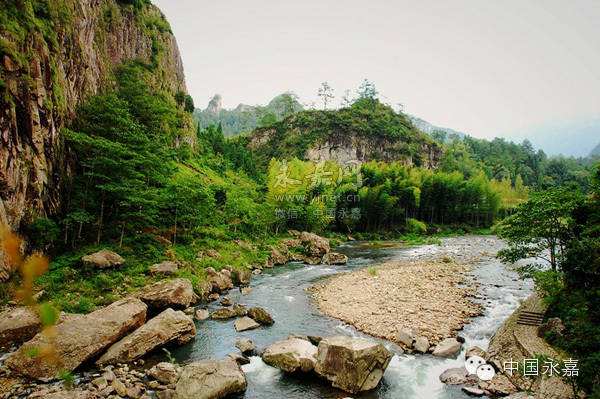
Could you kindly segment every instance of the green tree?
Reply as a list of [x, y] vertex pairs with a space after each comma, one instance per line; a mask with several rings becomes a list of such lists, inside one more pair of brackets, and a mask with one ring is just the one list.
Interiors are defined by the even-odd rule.
[[564, 259], [566, 246], [572, 237], [572, 231], [575, 221], [572, 215], [574, 210], [582, 200], [582, 195], [578, 190], [570, 188], [556, 188], [545, 191], [533, 193], [528, 201], [518, 206], [512, 215], [502, 221], [498, 228], [498, 235], [507, 241], [509, 247], [499, 252], [499, 257], [506, 261], [514, 262], [520, 259], [535, 258], [547, 261], [551, 266], [553, 270], [558, 270]]

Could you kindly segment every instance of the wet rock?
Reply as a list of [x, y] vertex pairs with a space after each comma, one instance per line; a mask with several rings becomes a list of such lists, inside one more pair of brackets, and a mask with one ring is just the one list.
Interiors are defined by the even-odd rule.
[[231, 273], [223, 271], [217, 272], [213, 267], [209, 267], [205, 269], [207, 277], [207, 281], [211, 283], [213, 292], [222, 293], [234, 287], [231, 277]]
[[474, 384], [476, 385], [478, 381], [478, 376], [474, 375], [469, 376], [468, 372], [464, 366], [463, 367], [451, 368], [444, 371], [439, 377], [440, 381], [445, 384], [452, 385], [457, 385]]
[[437, 344], [432, 354], [438, 357], [450, 358], [454, 358], [457, 356], [461, 349], [462, 344], [454, 338], [446, 338]]
[[245, 316], [247, 313], [247, 309], [242, 305], [236, 304], [231, 307], [224, 307], [217, 310], [211, 313], [210, 317], [213, 319], [226, 319]]
[[467, 359], [470, 357], [474, 356], [478, 356], [484, 359], [487, 359], [487, 352], [481, 348], [477, 346], [473, 346], [468, 349], [465, 353], [465, 359]]
[[195, 319], [200, 321], [208, 319], [210, 316], [209, 311], [206, 309], [196, 309], [194, 316]]
[[182, 312], [171, 309], [167, 309], [150, 320], [145, 324], [123, 339], [111, 346], [107, 351], [96, 363], [100, 365], [131, 362], [143, 356], [152, 350], [170, 343], [175, 343], [179, 345], [185, 344], [194, 338], [196, 333], [196, 329], [192, 319], [187, 316]]
[[331, 382], [333, 386], [351, 393], [355, 393], [373, 389], [378, 385], [392, 357], [392, 353], [382, 345], [366, 339], [343, 336], [334, 336], [336, 337], [323, 338], [319, 344], [315, 371]]
[[404, 329], [400, 330], [399, 330], [396, 336], [396, 341], [400, 343], [405, 347], [409, 349], [413, 347], [414, 338], [414, 334], [411, 330]]
[[250, 318], [245, 316], [235, 320], [234, 325], [236, 331], [240, 332], [249, 330], [254, 329], [259, 327], [261, 326], [257, 322]]
[[184, 309], [197, 301], [198, 297], [194, 294], [191, 282], [187, 279], [177, 278], [178, 279], [164, 280], [148, 286], [142, 289], [137, 296], [151, 308], [159, 311], [167, 308]]
[[179, 367], [171, 363], [167, 362], [161, 362], [156, 365], [147, 371], [146, 374], [150, 377], [162, 383], [167, 385], [176, 383], [179, 377], [180, 369]]
[[244, 338], [237, 338], [235, 342], [235, 346], [244, 354], [249, 354], [253, 352], [256, 348], [255, 344], [250, 339]]
[[87, 255], [83, 256], [81, 259], [84, 265], [90, 267], [101, 269], [109, 268], [118, 267], [123, 265], [125, 261], [121, 256], [114, 252], [109, 250], [104, 249], [94, 253]]
[[220, 297], [221, 296], [217, 293], [213, 293], [208, 296], [208, 301], [210, 302], [218, 300]]
[[316, 363], [317, 347], [312, 344], [307, 340], [296, 338], [290, 338], [274, 343], [265, 349], [261, 357], [265, 363], [289, 373], [299, 371], [308, 372], [314, 369]]
[[264, 308], [258, 307], [253, 307], [249, 309], [248, 310], [248, 316], [257, 322], [263, 325], [270, 325], [274, 324], [274, 321], [272, 317]]
[[149, 273], [153, 275], [171, 275], [175, 274], [178, 270], [178, 263], [171, 261], [165, 261], [160, 263], [152, 265], [149, 269]]
[[538, 327], [537, 333], [538, 337], [543, 338], [548, 334], [555, 336], [559, 336], [557, 337], [563, 336], [565, 330], [565, 326], [560, 318], [555, 317], [549, 319], [544, 323]]
[[302, 232], [299, 237], [299, 238], [303, 245], [306, 253], [310, 257], [314, 257], [320, 260], [326, 253], [330, 252], [330, 247], [329, 242], [327, 239], [317, 235], [313, 233], [306, 232]]
[[[137, 298], [126, 298], [89, 314], [59, 324], [55, 327], [56, 333], [53, 337], [40, 333], [33, 338], [6, 359], [5, 364], [16, 372], [36, 379], [55, 378], [61, 370], [71, 371], [86, 361], [98, 355], [105, 349], [145, 322], [147, 306]], [[32, 357], [30, 353], [53, 347], [57, 361], [52, 361], [44, 356]]]
[[227, 357], [235, 361], [239, 366], [245, 365], [250, 363], [250, 359], [249, 359], [245, 356], [243, 354], [237, 353], [231, 353], [227, 355]]
[[347, 263], [348, 259], [349, 258], [345, 255], [340, 253], [334, 252], [329, 252], [324, 255], [322, 259], [322, 263], [324, 264], [331, 265], [343, 265]]
[[176, 386], [176, 397], [179, 399], [214, 399], [226, 397], [228, 395], [245, 391], [247, 386], [246, 378], [239, 365], [233, 359], [225, 359], [220, 361], [210, 360], [192, 363], [184, 367]]
[[420, 336], [415, 339], [415, 341], [413, 347], [416, 352], [424, 354], [428, 352], [430, 345], [429, 341], [427, 337]]
[[41, 330], [41, 323], [38, 314], [30, 308], [26, 307], [18, 307], [16, 308], [8, 309], [0, 313], [0, 347], [21, 343], [30, 339], [36, 335]]
[[485, 395], [485, 391], [484, 391], [481, 389], [474, 387], [463, 387], [462, 390], [464, 392], [469, 396], [480, 397]]

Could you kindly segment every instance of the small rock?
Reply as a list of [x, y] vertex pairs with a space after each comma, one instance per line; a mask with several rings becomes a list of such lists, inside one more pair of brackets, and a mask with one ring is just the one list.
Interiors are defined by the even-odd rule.
[[206, 309], [196, 309], [195, 313], [194, 314], [195, 319], [200, 321], [205, 320], [210, 317], [209, 311]]
[[116, 379], [112, 381], [111, 385], [119, 396], [123, 396], [123, 397], [127, 395], [127, 389], [125, 385], [118, 379]]
[[256, 348], [255, 344], [250, 339], [244, 338], [237, 338], [235, 342], [235, 346], [244, 354], [248, 354], [253, 352]]
[[102, 269], [122, 266], [125, 261], [121, 256], [114, 252], [109, 250], [104, 249], [99, 251], [82, 257], [81, 259], [84, 265], [98, 269]]
[[227, 296], [226, 296], [221, 299], [220, 304], [224, 306], [231, 306], [232, 304], [232, 303], [231, 299]]
[[415, 351], [423, 354], [427, 353], [430, 347], [430, 344], [428, 338], [423, 336], [418, 336], [415, 340], [413, 347]]
[[414, 339], [414, 335], [412, 331], [404, 329], [397, 331], [396, 339], [397, 341], [398, 342], [404, 345], [408, 349], [412, 348]]
[[238, 353], [231, 353], [226, 356], [228, 357], [235, 361], [239, 366], [245, 365], [250, 363], [250, 361], [247, 357], [242, 354]]
[[437, 344], [432, 354], [438, 357], [450, 358], [454, 358], [457, 356], [461, 349], [462, 344], [454, 338], [447, 338]]
[[451, 368], [444, 371], [439, 377], [440, 381], [445, 384], [452, 385], [461, 385], [469, 383], [469, 382], [477, 384], [479, 378], [475, 375], [469, 376], [468, 372], [464, 366], [463, 367]]
[[307, 340], [296, 338], [290, 338], [275, 343], [266, 348], [261, 357], [265, 363], [289, 373], [299, 371], [308, 372], [314, 369], [316, 363], [317, 347], [313, 345]]
[[236, 331], [240, 332], [253, 329], [260, 327], [261, 326], [257, 322], [250, 318], [245, 316], [245, 317], [240, 318], [235, 321], [234, 324]]
[[92, 383], [98, 390], [102, 390], [108, 386], [108, 382], [104, 375], [93, 380]]
[[156, 394], [156, 398], [159, 399], [177, 399], [176, 392], [174, 389], [167, 389], [165, 390], [157, 391]]
[[161, 362], [156, 365], [150, 369], [146, 372], [147, 375], [164, 384], [172, 384], [177, 382], [179, 375], [179, 371], [178, 367], [171, 363], [167, 362]]
[[178, 263], [171, 261], [165, 261], [160, 263], [152, 265], [149, 269], [149, 273], [153, 275], [171, 275], [175, 274], [178, 270]]
[[248, 310], [248, 316], [253, 319], [257, 322], [263, 325], [270, 325], [274, 324], [274, 321], [270, 314], [263, 308], [259, 307], [253, 307], [249, 309]]

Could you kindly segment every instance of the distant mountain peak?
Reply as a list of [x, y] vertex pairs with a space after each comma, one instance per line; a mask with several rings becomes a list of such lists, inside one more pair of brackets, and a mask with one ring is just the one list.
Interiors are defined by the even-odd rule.
[[222, 96], [219, 94], [215, 94], [210, 101], [207, 107], [206, 111], [214, 115], [218, 115], [222, 109]]

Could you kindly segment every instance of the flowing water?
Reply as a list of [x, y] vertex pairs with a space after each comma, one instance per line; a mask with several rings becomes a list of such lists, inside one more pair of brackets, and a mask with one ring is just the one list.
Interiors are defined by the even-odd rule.
[[[232, 320], [222, 321], [208, 320], [197, 323], [198, 333], [195, 341], [174, 351], [173, 355], [180, 361], [185, 362], [213, 358], [221, 358], [237, 350], [234, 345], [236, 338], [247, 337], [254, 341], [258, 348], [262, 348], [291, 334], [324, 336], [337, 335], [364, 336], [360, 332], [338, 320], [322, 315], [314, 305], [306, 289], [325, 277], [338, 273], [366, 267], [383, 261], [412, 259], [447, 254], [459, 259], [478, 254], [479, 259], [470, 275], [479, 283], [479, 301], [485, 306], [483, 315], [473, 319], [460, 334], [467, 341], [462, 350], [474, 344], [486, 349], [490, 338], [499, 326], [531, 291], [532, 283], [518, 279], [517, 274], [492, 256], [502, 245], [500, 241], [492, 237], [467, 236], [443, 239], [441, 245], [428, 245], [413, 247], [403, 247], [396, 245], [372, 245], [360, 242], [347, 243], [336, 249], [349, 256], [349, 264], [342, 266], [310, 266], [299, 263], [292, 263], [267, 270], [262, 275], [254, 277], [251, 284], [252, 292], [243, 296], [236, 290], [232, 290], [229, 296], [233, 301], [250, 306], [262, 306], [271, 313], [275, 321], [274, 325], [240, 333], [235, 332]], [[403, 354], [390, 341], [378, 340], [395, 353], [378, 388], [370, 392], [352, 396], [356, 398], [451, 399], [468, 397], [459, 388], [443, 385], [438, 378], [446, 368], [462, 366], [464, 357], [463, 353], [456, 359], [441, 359], [428, 355]], [[280, 399], [343, 398], [351, 396], [330, 386], [326, 382], [314, 377], [287, 375], [267, 365], [258, 357], [252, 357], [250, 364], [243, 366], [248, 380], [248, 390], [237, 398], [269, 398]], [[216, 308], [218, 304], [212, 304], [211, 309]]]

